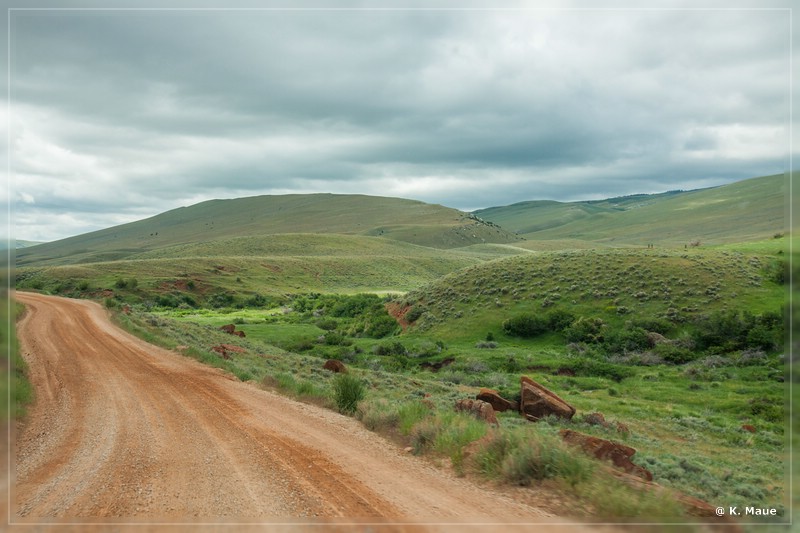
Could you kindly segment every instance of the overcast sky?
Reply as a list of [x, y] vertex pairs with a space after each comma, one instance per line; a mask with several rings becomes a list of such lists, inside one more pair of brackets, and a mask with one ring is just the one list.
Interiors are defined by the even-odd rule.
[[[559, 9], [501, 10], [264, 10], [10, 11], [10, 111], [4, 110], [10, 126], [10, 169], [13, 236], [25, 240], [53, 240], [143, 218], [208, 199], [271, 194], [326, 192], [405, 197], [467, 210], [536, 199], [575, 200], [711, 186], [786, 171], [789, 165], [790, 31], [788, 10], [736, 9], [667, 9], [573, 10], [581, 4], [550, 3]], [[518, 7], [542, 7], [535, 3], [509, 3]]]

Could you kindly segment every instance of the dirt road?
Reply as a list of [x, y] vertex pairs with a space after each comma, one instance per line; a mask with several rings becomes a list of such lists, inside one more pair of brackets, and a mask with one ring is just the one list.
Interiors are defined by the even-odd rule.
[[547, 513], [453, 476], [414, 457], [362, 427], [357, 421], [325, 409], [303, 404], [238, 381], [176, 353], [147, 344], [112, 325], [104, 308], [95, 303], [26, 293], [15, 295], [28, 308], [17, 329], [23, 356], [28, 361], [37, 399], [16, 439], [16, 477], [11, 509], [17, 521], [79, 517], [113, 517], [149, 521], [268, 521], [365, 520], [461, 522], [549, 521]]

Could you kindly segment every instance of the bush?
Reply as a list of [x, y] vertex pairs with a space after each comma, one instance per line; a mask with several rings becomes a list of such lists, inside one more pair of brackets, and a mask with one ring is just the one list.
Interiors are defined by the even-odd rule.
[[676, 365], [684, 364], [695, 360], [698, 356], [698, 354], [686, 348], [666, 343], [656, 345], [653, 351], [666, 362]]
[[552, 331], [558, 332], [563, 331], [575, 321], [575, 316], [569, 312], [561, 309], [557, 309], [547, 313], [546, 317], [548, 328]]
[[537, 315], [526, 314], [522, 314], [508, 319], [503, 322], [503, 329], [508, 335], [528, 338], [537, 336], [548, 331], [548, 323], [545, 318]]
[[333, 382], [333, 386], [334, 400], [340, 412], [347, 414], [354, 413], [359, 402], [363, 400], [365, 396], [365, 387], [363, 382], [358, 378], [350, 374], [338, 374]]
[[415, 305], [408, 310], [405, 315], [404, 318], [408, 323], [412, 323], [419, 319], [425, 311], [424, 307], [419, 305]]
[[570, 325], [564, 332], [568, 342], [602, 343], [604, 339], [604, 333], [607, 326], [602, 319], [594, 317], [587, 318], [581, 317]]
[[531, 485], [533, 481], [555, 478], [563, 479], [573, 486], [590, 478], [594, 467], [590, 459], [575, 451], [553, 436], [531, 431], [522, 433], [510, 434], [503, 432], [494, 433], [476, 455], [476, 461], [482, 472], [492, 477], [499, 477], [514, 484], [524, 486]]
[[338, 326], [338, 322], [334, 319], [330, 318], [324, 318], [319, 320], [315, 323], [316, 327], [326, 331], [331, 331], [335, 330]]
[[635, 327], [630, 324], [626, 324], [626, 326], [620, 329], [611, 331], [606, 335], [603, 343], [604, 347], [608, 353], [616, 353], [635, 352], [645, 350], [651, 345], [646, 331], [640, 327]]
[[364, 334], [372, 338], [382, 338], [394, 334], [398, 329], [398, 323], [389, 315], [385, 313], [378, 315], [374, 315], [369, 317], [364, 328]]

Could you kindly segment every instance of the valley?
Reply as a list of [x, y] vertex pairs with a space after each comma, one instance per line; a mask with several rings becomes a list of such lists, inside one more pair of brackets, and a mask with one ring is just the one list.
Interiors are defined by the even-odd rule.
[[[214, 201], [175, 210], [146, 220], [17, 251], [16, 285], [21, 303], [36, 307], [36, 293], [99, 301], [120, 328], [162, 348], [150, 348], [128, 336], [142, 360], [173, 365], [180, 361], [251, 397], [260, 416], [273, 416], [255, 405], [299, 400], [287, 412], [316, 408], [350, 415], [341, 422], [379, 435], [457, 477], [515, 495], [548, 515], [613, 522], [632, 518], [658, 523], [714, 519], [678, 502], [685, 496], [716, 506], [777, 510], [742, 519], [779, 522], [787, 513], [788, 440], [797, 434], [788, 424], [787, 380], [795, 380], [787, 345], [792, 237], [784, 225], [785, 178], [770, 176], [710, 189], [567, 204], [536, 201], [468, 213], [406, 200], [334, 195], [286, 196]], [[496, 413], [499, 429], [453, 409], [454, 404], [487, 388], [512, 401], [519, 401], [521, 375], [531, 378], [576, 408], [571, 420], [550, 416], [534, 423], [511, 411]], [[657, 488], [644, 492], [612, 476], [605, 466], [563, 443], [559, 435], [567, 429], [634, 448], [633, 463], [649, 471]], [[330, 359], [344, 364], [358, 394], [352, 408], [342, 401], [342, 375], [323, 368]], [[47, 397], [40, 376], [30, 422], [33, 427]], [[375, 510], [375, 517], [418, 513], [395, 501], [394, 507]], [[122, 510], [81, 507], [70, 508], [96, 516], [119, 516]], [[163, 390], [173, 390], [180, 377], [164, 375]], [[163, 515], [164, 509], [143, 507], [140, 516]], [[36, 359], [29, 359], [31, 376], [43, 371]], [[232, 420], [225, 434], [240, 432], [240, 422]], [[248, 428], [242, 446], [259, 441]], [[37, 352], [27, 339], [22, 356]], [[124, 377], [129, 371], [120, 368], [104, 372]], [[276, 424], [301, 424], [288, 415]], [[219, 328], [227, 325], [243, 334], [235, 336]], [[44, 481], [30, 481], [31, 495]], [[176, 389], [168, 401], [182, 402]], [[188, 511], [177, 506], [172, 518]], [[239, 470], [252, 467], [240, 458]], [[131, 392], [145, 385], [124, 385]], [[32, 436], [25, 446], [39, 446]]]

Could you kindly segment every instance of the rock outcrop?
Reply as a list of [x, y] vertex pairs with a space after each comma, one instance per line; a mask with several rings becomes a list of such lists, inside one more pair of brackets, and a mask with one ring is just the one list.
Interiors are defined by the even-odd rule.
[[521, 385], [520, 413], [526, 418], [531, 421], [537, 421], [547, 416], [551, 415], [570, 420], [576, 412], [575, 408], [567, 403], [555, 394], [526, 376], [520, 377]]
[[455, 407], [456, 411], [465, 412], [471, 414], [480, 420], [483, 420], [492, 425], [499, 426], [494, 410], [491, 404], [481, 400], [463, 399], [456, 402]]
[[559, 433], [565, 442], [578, 446], [586, 453], [598, 459], [609, 461], [629, 474], [639, 477], [647, 481], [652, 481], [653, 477], [649, 471], [642, 467], [633, 463], [630, 458], [636, 453], [635, 449], [620, 443], [588, 435], [567, 429], [562, 429]]
[[481, 388], [479, 393], [477, 394], [476, 399], [489, 403], [496, 412], [502, 412], [510, 410], [513, 411], [519, 411], [519, 406], [518, 402], [513, 402], [504, 398], [495, 390], [486, 388]]
[[323, 367], [326, 371], [327, 370], [331, 371], [335, 373], [347, 373], [347, 370], [344, 364], [338, 360], [330, 359], [326, 361]]

